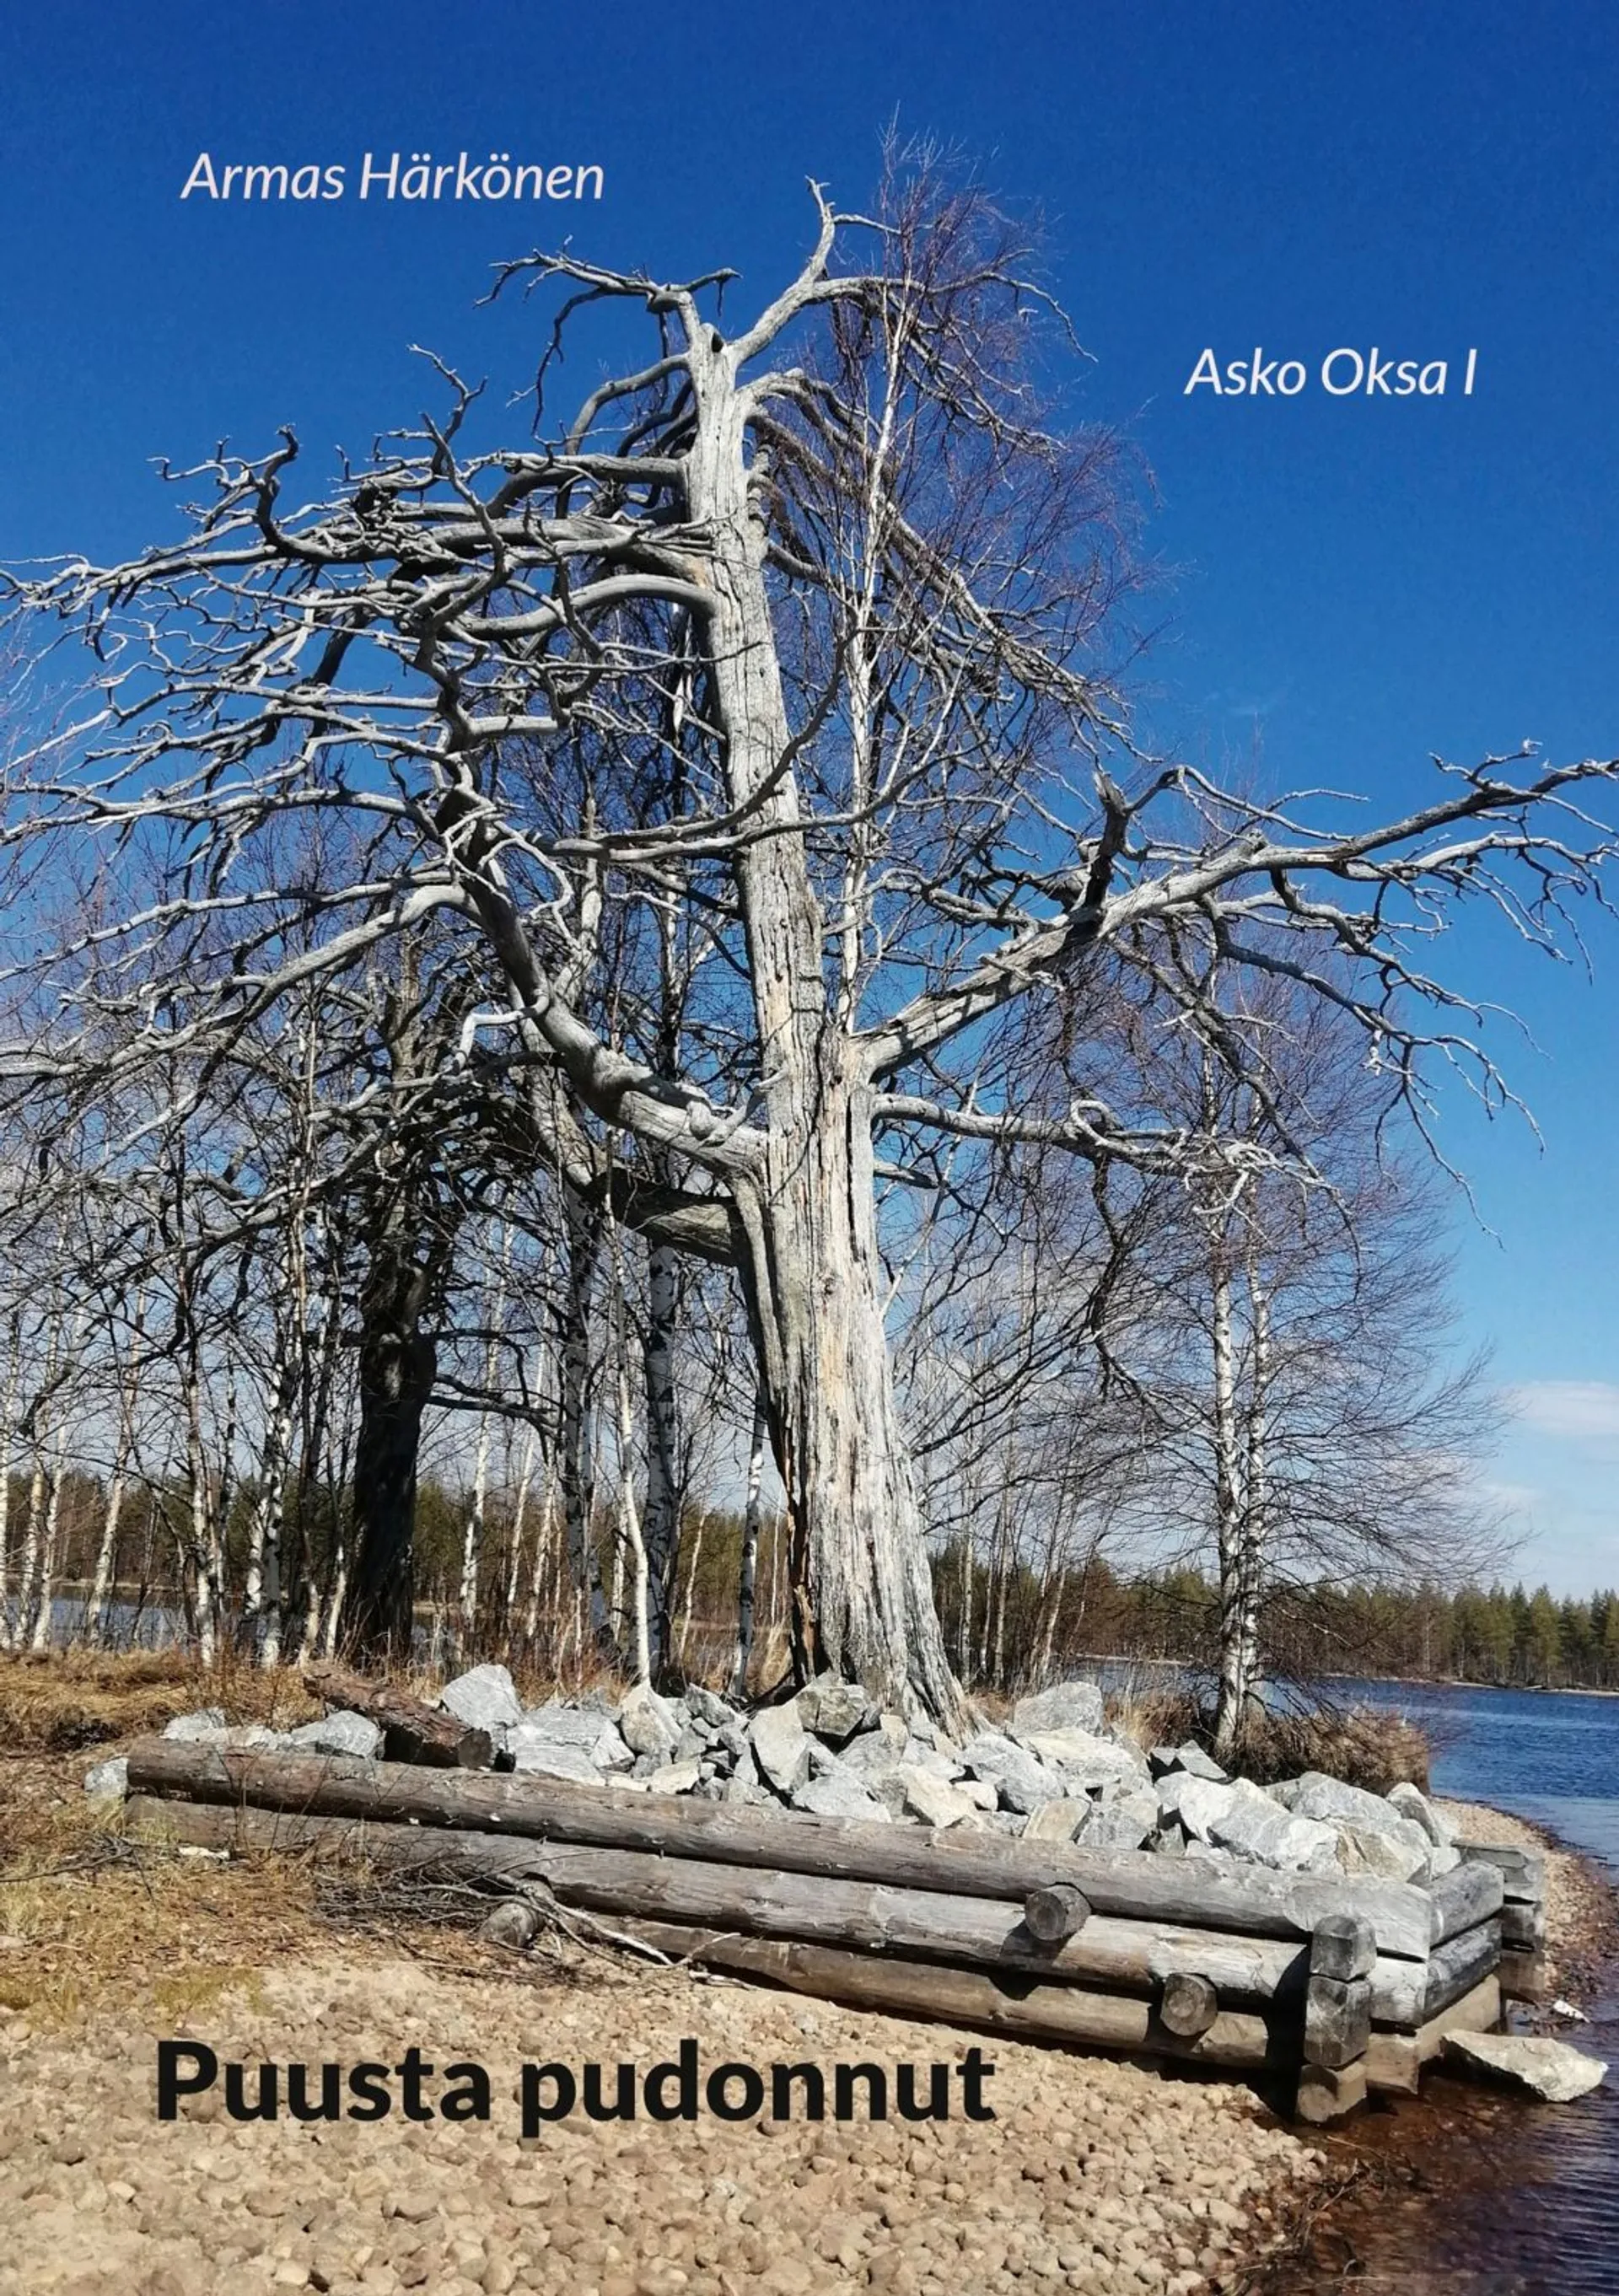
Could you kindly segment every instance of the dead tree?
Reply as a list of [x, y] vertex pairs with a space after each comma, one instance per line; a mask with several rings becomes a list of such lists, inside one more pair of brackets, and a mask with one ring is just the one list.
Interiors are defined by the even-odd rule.
[[[1130, 1106], [1083, 1098], [1042, 1114], [982, 1089], [983, 1047], [999, 1016], [1026, 997], [1076, 1000], [1111, 967], [1153, 974], [1190, 1033], [1220, 1031], [1171, 951], [1189, 936], [1236, 968], [1282, 973], [1350, 1016], [1422, 1124], [1429, 1061], [1452, 1062], [1493, 1103], [1505, 1092], [1464, 1004], [1426, 956], [1459, 901], [1493, 903], [1533, 944], [1554, 948], [1571, 900], [1598, 886], [1614, 761], [1547, 766], [1527, 752], [1453, 768], [1395, 819], [1368, 823], [1323, 798], [1261, 804], [1130, 750], [1104, 652], [1122, 583], [1121, 486], [1107, 442], [1056, 429], [1030, 389], [1028, 344], [1049, 316], [1015, 234], [980, 194], [898, 169], [874, 220], [839, 215], [818, 193], [816, 246], [781, 294], [733, 323], [714, 278], [667, 283], [553, 255], [513, 266], [505, 283], [562, 294], [540, 377], [550, 384], [563, 339], [604, 303], [645, 312], [653, 334], [645, 365], [603, 384], [551, 435], [486, 451], [464, 443], [475, 393], [448, 373], [448, 416], [390, 438], [324, 501], [293, 496], [294, 434], [260, 461], [219, 457], [190, 476], [212, 494], [188, 537], [110, 570], [73, 562], [18, 593], [99, 649], [103, 700], [12, 768], [6, 835], [44, 867], [43, 840], [141, 863], [152, 881], [130, 901], [110, 877], [99, 942], [160, 939], [175, 993], [162, 1022], [78, 1004], [85, 935], [57, 950], [52, 1028], [4, 1047], [3, 1071], [23, 1088], [90, 1062], [118, 1074], [178, 1047], [217, 1048], [320, 971], [340, 979], [403, 934], [452, 947], [481, 999], [438, 1072], [452, 1097], [473, 1072], [578, 1197], [649, 1237], [735, 1265], [745, 1296], [788, 1522], [794, 1660], [863, 1677], [887, 1699], [956, 1723], [963, 1710], [935, 1614], [919, 1496], [890, 1365], [879, 1193], [943, 1143], [1045, 1142], [1147, 1168], [1184, 1167], [1187, 1142]], [[634, 1048], [646, 1035], [568, 993], [591, 878], [610, 907], [677, 906], [717, 952], [672, 1074]], [[429, 1383], [404, 1250], [379, 1242], [361, 1485], [403, 1496], [409, 1425]], [[308, 880], [226, 869], [316, 816], [353, 832]], [[366, 1562], [357, 1611], [399, 1622], [394, 1539]], [[630, 758], [682, 788], [681, 807], [651, 815], [621, 803]], [[580, 762], [603, 759], [594, 816], [578, 801]], [[1284, 1164], [1293, 1152], [1278, 1131], [1240, 1152]]]

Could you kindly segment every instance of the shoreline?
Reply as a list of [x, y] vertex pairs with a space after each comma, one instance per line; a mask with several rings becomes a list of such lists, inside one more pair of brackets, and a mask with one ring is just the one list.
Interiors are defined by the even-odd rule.
[[[1500, 2185], [1536, 2143], [1534, 2114], [1554, 2113], [1503, 2091], [1429, 2074], [1420, 2097], [1387, 2099], [1382, 2109], [1320, 2136], [1329, 2163], [1321, 2196], [1299, 2207], [1287, 2243], [1237, 2277], [1230, 2296], [1326, 2296], [1359, 2279], [1422, 2296], [1473, 2286], [1469, 2265], [1434, 2255], [1430, 2224], [1445, 2238], [1467, 2220], [1474, 2196]], [[1435, 1797], [1442, 1814], [1479, 1838], [1541, 1847], [1547, 1853], [1548, 2005], [1514, 2005], [1513, 2029], [1582, 2043], [1588, 2029], [1551, 2013], [1550, 2000], [1565, 1997], [1592, 2013], [1619, 1988], [1619, 1880], [1549, 1825], [1484, 1803]], [[1559, 2284], [1552, 2231], [1541, 2264], [1548, 2288]], [[1541, 2284], [1514, 2276], [1513, 2287]], [[1599, 2053], [1612, 2056], [1611, 2039]]]

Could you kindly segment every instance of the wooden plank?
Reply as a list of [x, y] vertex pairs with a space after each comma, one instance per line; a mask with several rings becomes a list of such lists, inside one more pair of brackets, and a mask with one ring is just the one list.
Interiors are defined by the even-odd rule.
[[1500, 1869], [1490, 1861], [1478, 1860], [1461, 1864], [1433, 1882], [1429, 1890], [1434, 1909], [1430, 1944], [1436, 1946], [1500, 1912], [1503, 1901], [1503, 1878]]
[[1373, 2088], [1409, 2095], [1418, 2094], [1421, 2068], [1442, 2052], [1444, 2037], [1450, 2031], [1492, 2031], [1500, 2025], [1502, 1996], [1499, 1977], [1492, 1973], [1409, 2035], [1373, 2030], [1366, 2054], [1368, 2083]]
[[1318, 2126], [1341, 2118], [1364, 2103], [1368, 2090], [1367, 2060], [1364, 2056], [1340, 2069], [1313, 2064], [1305, 2065], [1300, 2077], [1295, 2110], [1298, 2119]]
[[1464, 1862], [1492, 1865], [1502, 1874], [1505, 1896], [1508, 1899], [1533, 1903], [1543, 1902], [1545, 1892], [1545, 1851], [1516, 1846], [1459, 1841], [1456, 1846]]
[[1434, 2018], [1488, 1976], [1498, 1972], [1501, 1957], [1500, 1924], [1498, 1917], [1453, 1939], [1436, 1949], [1431, 1959], [1421, 2022]]
[[1365, 2054], [1371, 2030], [1371, 1986], [1366, 1978], [1344, 1980], [1312, 1972], [1309, 1981], [1306, 1997], [1303, 2053], [1305, 2063], [1336, 2068], [1346, 2066]]
[[130, 1792], [261, 1808], [564, 1841], [1020, 1901], [1036, 1888], [1065, 1882], [1081, 1890], [1097, 1915], [1180, 1923], [1268, 1939], [1305, 1939], [1326, 1915], [1355, 1912], [1370, 1923], [1381, 1954], [1426, 1962], [1432, 1919], [1427, 1892], [1402, 1883], [1248, 1870], [1242, 1874], [1143, 1852], [1100, 1852], [967, 1831], [872, 1823], [640, 1794], [529, 1775], [429, 1773], [410, 1766], [278, 1753], [241, 1756], [171, 1741], [143, 1739], [130, 1751]]
[[301, 1671], [306, 1686], [331, 1710], [357, 1711], [374, 1720], [384, 1732], [384, 1752], [389, 1760], [440, 1768], [488, 1769], [493, 1759], [493, 1742], [489, 1734], [388, 1684], [369, 1681], [333, 1662], [323, 1662], [308, 1665]]
[[1258, 2003], [1299, 1997], [1307, 1979], [1308, 1952], [1297, 1944], [1093, 1915], [1076, 1936], [1048, 1948], [1031, 1938], [1015, 1903], [560, 1843], [165, 1800], [142, 1795], [131, 1800], [128, 1821], [136, 1830], [202, 1846], [349, 1851], [388, 1866], [431, 1867], [510, 1882], [543, 1881], [561, 1902], [625, 1919], [637, 1916], [866, 1951], [969, 1964], [1155, 1997], [1165, 1979], [1181, 1973], [1205, 1976], [1221, 1997]]
[[801, 1942], [719, 1934], [659, 1922], [635, 1920], [624, 1931], [676, 1958], [768, 1981], [797, 1992], [930, 2022], [957, 2024], [1031, 2039], [1161, 2057], [1241, 2070], [1280, 2070], [1297, 2059], [1292, 2021], [1222, 2008], [1205, 2030], [1190, 2038], [1167, 2029], [1150, 2001], [1068, 1985], [1057, 1986], [939, 1966], [894, 1956], [875, 1957]]

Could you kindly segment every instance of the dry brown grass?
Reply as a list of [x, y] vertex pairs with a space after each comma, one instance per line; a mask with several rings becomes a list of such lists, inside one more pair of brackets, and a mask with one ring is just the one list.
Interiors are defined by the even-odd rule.
[[[1373, 1792], [1385, 1793], [1402, 1780], [1426, 1787], [1432, 1754], [1429, 1740], [1417, 1726], [1385, 1710], [1360, 1707], [1269, 1713], [1245, 1729], [1237, 1748], [1225, 1759], [1229, 1768], [1262, 1784], [1293, 1776], [1315, 1769]], [[1142, 1749], [1193, 1741], [1207, 1745], [1209, 1719], [1189, 1690], [1149, 1686], [1108, 1697], [1109, 1717]]]
[[1420, 1729], [1399, 1715], [1377, 1709], [1354, 1708], [1290, 1713], [1271, 1713], [1245, 1731], [1234, 1766], [1262, 1784], [1312, 1769], [1381, 1795], [1403, 1781], [1426, 1788], [1431, 1759], [1430, 1742]]
[[320, 1710], [290, 1669], [266, 1673], [229, 1653], [208, 1669], [185, 1652], [171, 1651], [116, 1654], [78, 1651], [0, 1657], [0, 1755], [100, 1746], [158, 1730], [177, 1715], [204, 1706], [221, 1706], [232, 1721], [261, 1721], [282, 1727], [310, 1718]]
[[26, 2013], [36, 2027], [69, 2025], [91, 2012], [108, 2013], [154, 1998], [174, 2015], [185, 2014], [246, 1980], [255, 1966], [307, 1949], [315, 1932], [308, 1873], [296, 1858], [267, 1859], [228, 1868], [210, 1859], [183, 1857], [126, 1840], [121, 1809], [91, 1802], [61, 1764], [8, 1764], [0, 1790], [0, 2005]]

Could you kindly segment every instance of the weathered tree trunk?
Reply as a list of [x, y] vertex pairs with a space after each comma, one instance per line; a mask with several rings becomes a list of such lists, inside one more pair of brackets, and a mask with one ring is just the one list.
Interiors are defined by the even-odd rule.
[[1269, 1415], [1271, 1372], [1270, 1300], [1260, 1271], [1251, 1262], [1248, 1284], [1251, 1307], [1253, 1365], [1249, 1406], [1243, 1514], [1243, 1562], [1241, 1657], [1245, 1718], [1252, 1722], [1262, 1708], [1264, 1665], [1261, 1636], [1261, 1620], [1267, 1573], [1270, 1519], [1269, 1468]]
[[13, 1417], [21, 1365], [21, 1339], [19, 1321], [14, 1315], [11, 1327], [7, 1374], [3, 1404], [0, 1407], [0, 1651], [12, 1648], [14, 1641], [9, 1602], [9, 1561], [8, 1551], [11, 1496], [11, 1473], [14, 1440]]
[[591, 1530], [595, 1493], [590, 1315], [600, 1244], [599, 1218], [571, 1186], [563, 1187], [567, 1242], [567, 1274], [562, 1356], [561, 1441], [559, 1467], [568, 1564], [571, 1574], [582, 1659], [585, 1643], [611, 1641], [608, 1617]]
[[843, 1041], [829, 1027], [821, 1031], [821, 1067], [795, 1147], [773, 1146], [768, 1187], [744, 1207], [750, 1251], [750, 1301], [760, 1326], [767, 1408], [789, 1518], [790, 1628], [796, 1671], [803, 1679], [825, 1668], [861, 1680], [888, 1704], [961, 1726], [965, 1713], [939, 1628], [909, 1451], [897, 1411], [883, 1312], [883, 1275], [877, 1241], [869, 1111], [870, 1093]]
[[115, 1571], [119, 1527], [127, 1481], [127, 1462], [121, 1443], [109, 1484], [91, 1591], [84, 1624], [85, 1641], [95, 1648], [103, 1642], [104, 1616]]
[[660, 1673], [670, 1659], [682, 1487], [678, 1399], [675, 1374], [675, 1345], [679, 1308], [678, 1253], [667, 1242], [653, 1242], [647, 1253], [647, 1317], [644, 1359], [647, 1439], [646, 1500], [644, 1529], [648, 1578], [651, 1660], [653, 1673]]
[[776, 631], [765, 573], [765, 533], [749, 502], [747, 406], [725, 347], [716, 339], [711, 361], [693, 360], [697, 430], [687, 463], [690, 515], [704, 529], [711, 602], [707, 653], [724, 746], [729, 799], [777, 832], [747, 841], [736, 860], [768, 1125], [763, 1173], [738, 1181], [744, 1283], [790, 1526], [791, 1640], [800, 1676], [827, 1668], [864, 1681], [887, 1702], [962, 1727], [966, 1710], [942, 1644], [909, 1452], [898, 1415], [883, 1320], [884, 1281], [876, 1234], [870, 1070], [865, 1048], [832, 1010], [823, 971], [823, 918], [803, 838]]
[[260, 1663], [267, 1668], [278, 1663], [282, 1627], [281, 1541], [294, 1417], [300, 1379], [294, 1337], [286, 1314], [277, 1316], [267, 1421], [249, 1529], [242, 1619], [242, 1638], [245, 1647], [258, 1640]]
[[[145, 1296], [137, 1293], [133, 1326], [135, 1343], [134, 1359], [120, 1368], [117, 1442], [103, 1518], [91, 1590], [84, 1624], [85, 1641], [95, 1648], [102, 1644], [105, 1611], [116, 1570], [119, 1534], [131, 1460], [136, 1443], [135, 1416], [139, 1397], [139, 1351], [144, 1331]], [[0, 1586], [4, 1585], [4, 1571], [0, 1569]]]
[[37, 1652], [48, 1647], [56, 1582], [60, 1562], [60, 1530], [63, 1472], [59, 1452], [57, 1462], [49, 1473], [45, 1523], [40, 1546], [40, 1567], [38, 1585], [33, 1605], [29, 1648]]
[[[634, 1423], [629, 1358], [631, 1340], [629, 1306], [626, 1292], [621, 1235], [615, 1226], [612, 1235], [617, 1409], [618, 1564], [629, 1567], [629, 1655], [632, 1677], [637, 1685], [650, 1682], [653, 1664], [652, 1596], [647, 1544], [638, 1513], [635, 1487]], [[619, 1570], [615, 1566], [615, 1612]]]

